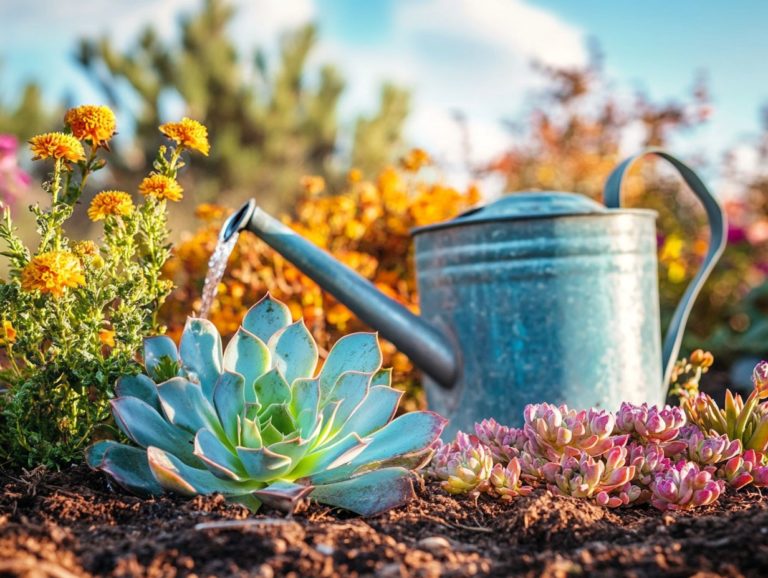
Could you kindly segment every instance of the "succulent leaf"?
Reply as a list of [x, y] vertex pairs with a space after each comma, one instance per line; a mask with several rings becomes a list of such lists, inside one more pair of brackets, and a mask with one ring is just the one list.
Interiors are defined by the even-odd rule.
[[224, 432], [233, 446], [241, 443], [240, 426], [239, 418], [245, 413], [245, 383], [241, 374], [225, 371], [220, 377], [214, 388], [213, 396], [214, 406]]
[[111, 475], [119, 485], [136, 494], [145, 497], [162, 494], [163, 490], [152, 474], [148, 463], [146, 451], [110, 440], [104, 440], [96, 443], [89, 447], [86, 453], [86, 461], [91, 468], [100, 469]]
[[247, 312], [242, 322], [242, 327], [246, 330], [260, 339], [263, 343], [268, 343], [273, 334], [291, 323], [291, 316], [289, 308], [286, 305], [267, 294]]
[[272, 361], [269, 349], [259, 338], [241, 327], [230, 341], [224, 351], [223, 366], [224, 371], [236, 372], [243, 376], [245, 384], [251, 388], [258, 378], [270, 369]]
[[118, 427], [133, 441], [143, 447], [155, 446], [173, 453], [186, 462], [191, 464], [199, 462], [192, 452], [192, 435], [186, 431], [175, 427], [167, 421], [154, 409], [146, 403], [137, 398], [131, 397], [121, 397], [111, 401], [113, 414]]
[[274, 365], [285, 378], [288, 383], [293, 383], [296, 379], [311, 377], [315, 371], [318, 359], [318, 349], [313, 337], [301, 320], [278, 331], [270, 338], [269, 345]]
[[336, 342], [329, 353], [320, 373], [320, 381], [322, 396], [327, 397], [341, 375], [346, 372], [353, 371], [364, 373], [374, 373], [379, 370], [382, 362], [382, 357], [376, 334], [370, 333], [353, 333], [343, 337]]
[[229, 447], [210, 431], [205, 429], [200, 429], [195, 436], [194, 445], [194, 454], [205, 463], [206, 467], [216, 476], [237, 481], [242, 481], [248, 478], [248, 475], [244, 469], [242, 464], [238, 458]]
[[339, 430], [337, 435], [342, 437], [350, 433], [355, 432], [364, 437], [383, 427], [393, 418], [403, 392], [382, 386], [375, 386], [370, 388], [366, 396]]
[[272, 369], [257, 379], [255, 383], [253, 395], [250, 395], [249, 388], [246, 388], [246, 402], [253, 402], [258, 400], [260, 404], [266, 407], [273, 404], [283, 404], [291, 402], [291, 389], [287, 382], [277, 369]]
[[147, 376], [139, 374], [140, 375], [128, 375], [119, 377], [115, 385], [115, 392], [117, 397], [135, 397], [140, 399], [158, 411], [161, 411], [160, 403], [157, 390], [157, 386], [155, 382]]
[[412, 481], [412, 474], [404, 468], [385, 468], [378, 470], [367, 472], [343, 481], [315, 487], [310, 495], [313, 499], [326, 504], [346, 509], [364, 516], [378, 514], [398, 506], [415, 497]]
[[221, 338], [214, 325], [208, 320], [197, 318], [189, 318], [181, 337], [180, 346], [180, 354], [183, 367], [187, 373], [190, 380], [199, 383], [206, 398], [212, 399], [213, 389], [222, 371], [223, 361]]
[[146, 370], [153, 379], [165, 380], [171, 376], [158, 375], [157, 370], [164, 360], [168, 359], [179, 365], [179, 354], [176, 345], [170, 337], [162, 335], [146, 338], [144, 341], [144, 362]]
[[176, 377], [158, 385], [157, 390], [163, 412], [169, 422], [193, 435], [200, 429], [206, 427], [213, 430], [221, 431], [221, 427], [218, 421], [214, 407], [203, 394], [201, 386], [184, 378]]

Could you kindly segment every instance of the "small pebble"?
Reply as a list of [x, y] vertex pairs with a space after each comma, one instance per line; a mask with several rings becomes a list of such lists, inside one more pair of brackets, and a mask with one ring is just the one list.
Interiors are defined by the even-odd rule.
[[432, 536], [421, 539], [417, 544], [418, 547], [432, 552], [438, 551], [451, 548], [450, 542], [446, 538], [439, 536]]
[[335, 550], [331, 545], [323, 543], [315, 545], [315, 549], [320, 553], [324, 555], [329, 556], [333, 554]]

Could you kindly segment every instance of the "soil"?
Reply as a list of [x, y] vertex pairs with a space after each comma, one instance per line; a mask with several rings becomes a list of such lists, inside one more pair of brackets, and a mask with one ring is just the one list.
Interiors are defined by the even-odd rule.
[[768, 576], [768, 503], [756, 489], [727, 494], [716, 505], [688, 513], [663, 513], [646, 506], [611, 511], [583, 500], [552, 496], [543, 489], [508, 503], [488, 499], [452, 498], [430, 483], [418, 488], [418, 498], [408, 505], [376, 517], [365, 519], [313, 504], [290, 516], [267, 509], [255, 515], [216, 496], [187, 500], [171, 497], [142, 500], [113, 487], [105, 476], [79, 466], [60, 472], [37, 470], [19, 475], [0, 475], [0, 577], [67, 578], [88, 576], [135, 577], [286, 576], [300, 578], [314, 576], [436, 577], [441, 576], [694, 576]]

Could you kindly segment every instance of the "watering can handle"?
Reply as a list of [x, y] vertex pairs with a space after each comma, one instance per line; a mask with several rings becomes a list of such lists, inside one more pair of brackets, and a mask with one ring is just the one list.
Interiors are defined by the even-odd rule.
[[726, 241], [726, 216], [719, 203], [692, 169], [675, 157], [660, 149], [651, 148], [625, 160], [615, 168], [607, 180], [604, 191], [604, 203], [609, 208], [619, 208], [621, 204], [621, 190], [624, 177], [635, 162], [648, 155], [653, 154], [666, 160], [674, 166], [685, 182], [702, 203], [706, 211], [710, 230], [710, 237], [706, 256], [700, 268], [686, 290], [680, 302], [675, 310], [664, 339], [662, 360], [663, 376], [662, 387], [668, 388], [673, 368], [681, 346], [684, 329], [695, 300], [707, 278], [725, 249]]

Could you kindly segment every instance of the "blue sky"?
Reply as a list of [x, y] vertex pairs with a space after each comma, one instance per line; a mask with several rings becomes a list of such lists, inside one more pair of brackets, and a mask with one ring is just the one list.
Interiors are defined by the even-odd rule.
[[[349, 83], [343, 102], [343, 115], [350, 123], [356, 114], [372, 109], [381, 82], [389, 78], [414, 89], [414, 113], [408, 128], [412, 140], [429, 148], [449, 165], [457, 159], [461, 139], [451, 113], [460, 109], [468, 119], [475, 160], [484, 160], [503, 150], [511, 138], [498, 121], [518, 114], [526, 96], [539, 80], [529, 67], [530, 59], [564, 65], [584, 63], [588, 57], [588, 42], [596, 40], [604, 53], [606, 69], [617, 90], [629, 96], [638, 89], [658, 100], [684, 99], [698, 73], [706, 71], [715, 110], [708, 126], [671, 145], [683, 154], [704, 153], [715, 159], [727, 149], [742, 150], [759, 132], [760, 107], [768, 101], [768, 37], [763, 28], [768, 19], [768, 3], [751, 0], [727, 3], [719, 0], [646, 0], [642, 2], [587, 0], [233, 0], [240, 12], [232, 30], [244, 52], [257, 44], [274, 48], [281, 31], [311, 20], [320, 25], [320, 44], [313, 63], [334, 62], [344, 71]], [[200, 0], [5, 0], [0, 5], [0, 98], [10, 101], [25, 79], [39, 79], [51, 101], [67, 94], [82, 102], [99, 98], [70, 59], [77, 37], [108, 33], [119, 44], [128, 43], [150, 18], [167, 38], [173, 35], [178, 14], [194, 11]], [[745, 152], [743, 162], [747, 167], [751, 159]]]

